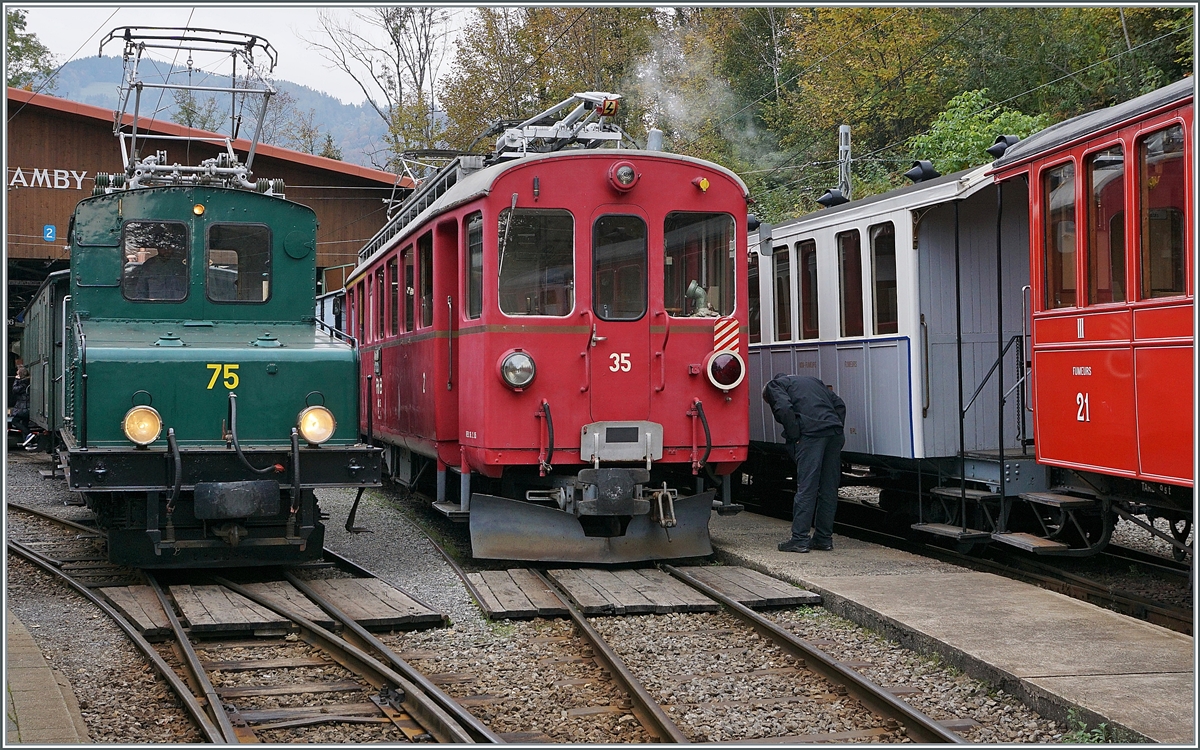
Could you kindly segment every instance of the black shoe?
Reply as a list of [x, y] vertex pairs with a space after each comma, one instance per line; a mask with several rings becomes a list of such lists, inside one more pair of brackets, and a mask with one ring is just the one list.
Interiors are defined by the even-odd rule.
[[814, 543], [811, 548], [815, 550], [824, 551], [829, 551], [833, 550], [833, 546], [832, 542], [824, 544]]
[[788, 552], [807, 553], [811, 550], [809, 544], [807, 543], [792, 539], [790, 539], [778, 544], [778, 550]]

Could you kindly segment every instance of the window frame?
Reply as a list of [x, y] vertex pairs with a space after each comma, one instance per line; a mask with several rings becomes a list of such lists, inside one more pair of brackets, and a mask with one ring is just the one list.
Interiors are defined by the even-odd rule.
[[578, 293], [577, 295], [579, 257], [578, 230], [579, 218], [568, 208], [524, 207], [516, 207], [516, 211], [527, 212], [531, 214], [563, 214], [571, 219], [571, 283], [570, 288], [571, 308], [563, 314], [538, 313], [526, 314], [504, 310], [503, 293], [501, 288], [503, 268], [500, 263], [500, 248], [505, 212], [512, 211], [510, 207], [503, 208], [497, 215], [496, 221], [497, 239], [496, 252], [493, 254], [496, 260], [496, 268], [494, 289], [496, 293], [496, 310], [503, 316], [514, 319], [545, 318], [560, 320], [571, 317], [578, 309]]
[[[120, 245], [118, 249], [121, 260], [121, 272], [119, 285], [121, 289], [122, 298], [126, 301], [137, 303], [151, 303], [178, 304], [186, 301], [190, 298], [191, 278], [193, 269], [191, 264], [192, 236], [191, 227], [188, 222], [155, 220], [151, 219], [130, 219], [122, 222]], [[127, 232], [129, 225], [138, 223], [149, 224], [177, 225], [183, 227], [184, 234], [185, 262], [188, 271], [183, 298], [174, 299], [163, 299], [128, 297], [125, 281], [126, 277], [125, 262]]]
[[[463, 218], [464, 255], [464, 281], [466, 286], [464, 296], [466, 301], [464, 317], [469, 320], [477, 320], [481, 318], [484, 304], [484, 265], [485, 261], [484, 244], [484, 224], [482, 211], [474, 211]], [[479, 267], [478, 278], [474, 273], [472, 243], [472, 234], [478, 235], [478, 253]]]
[[[815, 238], [808, 238], [797, 242], [795, 246], [797, 253], [798, 304], [799, 312], [798, 316], [800, 340], [820, 339], [819, 288], [817, 246]], [[810, 280], [804, 261], [806, 257], [812, 257], [812, 275]], [[808, 314], [811, 310], [813, 327], [808, 327]], [[811, 289], [808, 287], [811, 280]]]
[[[605, 212], [595, 215], [591, 220], [591, 312], [599, 320], [615, 323], [626, 323], [640, 321], [648, 314], [650, 306], [649, 289], [650, 249], [649, 220], [640, 213], [618, 213]], [[612, 217], [638, 218], [645, 230], [642, 260], [642, 312], [636, 317], [626, 318], [603, 317], [598, 309], [598, 294], [596, 253], [598, 224], [604, 219]]]
[[[900, 286], [898, 282], [898, 255], [896, 243], [897, 235], [895, 224], [891, 219], [868, 226], [867, 231], [871, 269], [870, 279], [872, 308], [872, 334], [876, 336], [897, 335], [899, 331], [899, 296]], [[886, 227], [890, 228], [892, 251], [892, 290], [894, 297], [894, 318], [884, 322], [880, 317], [880, 284], [877, 268], [877, 254], [876, 231]], [[881, 326], [890, 327], [892, 330], [882, 330]]]
[[[215, 304], [266, 304], [272, 300], [275, 291], [274, 276], [274, 234], [270, 225], [262, 222], [213, 222], [206, 226], [204, 234], [204, 283], [206, 300]], [[223, 300], [215, 299], [209, 294], [208, 275], [211, 246], [210, 238], [212, 230], [221, 226], [252, 226], [265, 228], [267, 235], [266, 243], [269, 274], [268, 296], [261, 300]]]
[[[1080, 245], [1078, 231], [1081, 184], [1079, 164], [1073, 155], [1041, 167], [1037, 173], [1038, 220], [1041, 238], [1041, 251], [1040, 256], [1042, 292], [1040, 303], [1043, 311], [1063, 310], [1077, 308], [1080, 300], [1079, 287], [1079, 277]], [[1046, 180], [1051, 172], [1069, 166], [1073, 171], [1072, 208], [1071, 213], [1073, 225], [1074, 258], [1070, 264], [1062, 263], [1063, 271], [1070, 267], [1075, 277], [1074, 298], [1069, 304], [1050, 305], [1051, 292], [1049, 254], [1052, 249], [1057, 252], [1057, 245], [1052, 246], [1050, 242], [1051, 223], [1050, 218], [1050, 197], [1046, 189]]]
[[[771, 270], [772, 290], [775, 303], [773, 310], [773, 342], [789, 342], [795, 340], [795, 331], [792, 322], [792, 275], [791, 248], [785, 244], [772, 248], [772, 266]], [[779, 284], [781, 280], [787, 282], [786, 294], [781, 294]], [[784, 266], [782, 275], [779, 261], [782, 256]], [[786, 326], [786, 330], [780, 328], [781, 319]], [[781, 310], [781, 305], [786, 305], [786, 310]]]
[[[1132, 259], [1136, 265], [1137, 302], [1167, 304], [1194, 295], [1194, 283], [1191, 270], [1195, 265], [1188, 252], [1189, 229], [1193, 232], [1185, 209], [1194, 202], [1194, 167], [1191, 163], [1191, 141], [1188, 134], [1191, 128], [1183, 118], [1173, 117], [1141, 126], [1132, 137], [1133, 146], [1132, 157], [1136, 171], [1133, 175], [1133, 189], [1130, 196], [1137, 222], [1132, 231], [1136, 242], [1126, 255], [1127, 263]], [[1146, 250], [1143, 235], [1142, 207], [1144, 201], [1142, 168], [1144, 160], [1141, 154], [1143, 144], [1149, 137], [1176, 127], [1182, 130], [1183, 157], [1182, 161], [1185, 202], [1182, 217], [1183, 291], [1161, 296], [1146, 296], [1143, 269], [1143, 260]], [[1189, 181], [1189, 166], [1193, 172]]]
[[1082, 300], [1077, 283], [1077, 307], [1089, 307], [1111, 305], [1123, 305], [1129, 302], [1129, 287], [1128, 226], [1123, 226], [1119, 240], [1121, 244], [1121, 281], [1124, 299], [1099, 302], [1095, 299], [1097, 295], [1093, 290], [1094, 270], [1099, 271], [1093, 264], [1097, 259], [1095, 215], [1094, 168], [1094, 158], [1114, 148], [1121, 148], [1122, 170], [1120, 181], [1122, 194], [1120, 212], [1109, 217], [1106, 223], [1109, 236], [1108, 254], [1110, 264], [1112, 259], [1112, 240], [1111, 223], [1118, 215], [1127, 223], [1130, 198], [1129, 190], [1130, 176], [1130, 157], [1127, 145], [1122, 138], [1114, 138], [1104, 144], [1086, 151], [1082, 154], [1083, 176], [1080, 187], [1083, 197], [1083, 210], [1086, 233], [1083, 243], [1079, 243], [1078, 230], [1076, 234], [1077, 253], [1080, 253], [1079, 263], [1082, 267], [1084, 280]]
[[[840, 338], [861, 338], [865, 336], [865, 296], [863, 288], [862, 232], [858, 227], [835, 234], [835, 246], [838, 265], [839, 287], [839, 328]], [[852, 235], [856, 238], [855, 267], [857, 272], [852, 289], [856, 290], [857, 312], [857, 332], [848, 328], [849, 316], [848, 303], [852, 300], [847, 296], [846, 257], [841, 238]]]

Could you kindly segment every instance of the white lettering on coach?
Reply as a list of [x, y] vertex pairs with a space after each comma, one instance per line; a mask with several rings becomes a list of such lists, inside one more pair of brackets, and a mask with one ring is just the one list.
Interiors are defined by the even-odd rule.
[[1072, 374], [1075, 376], [1092, 376], [1092, 366], [1076, 366], [1072, 368]]
[[44, 168], [34, 168], [27, 170], [20, 167], [15, 167], [8, 183], [9, 187], [21, 186], [26, 187], [41, 187], [53, 189], [70, 189], [83, 190], [83, 179], [89, 174], [86, 170], [82, 171]]

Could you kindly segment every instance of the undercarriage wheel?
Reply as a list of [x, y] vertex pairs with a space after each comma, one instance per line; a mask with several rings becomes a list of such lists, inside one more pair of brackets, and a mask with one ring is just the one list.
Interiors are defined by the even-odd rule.
[[1059, 508], [1047, 508], [1042, 512], [1044, 524], [1052, 533], [1050, 538], [1069, 544], [1070, 549], [1065, 555], [1084, 557], [1095, 555], [1107, 545], [1115, 525], [1116, 516], [1106, 509], [1096, 512], [1069, 511]]
[[[1192, 524], [1190, 519], [1178, 519], [1170, 522], [1171, 533], [1175, 540], [1182, 544], [1186, 544], [1191, 531]], [[1172, 555], [1175, 560], [1181, 563], [1185, 561], [1189, 552], [1172, 546]]]

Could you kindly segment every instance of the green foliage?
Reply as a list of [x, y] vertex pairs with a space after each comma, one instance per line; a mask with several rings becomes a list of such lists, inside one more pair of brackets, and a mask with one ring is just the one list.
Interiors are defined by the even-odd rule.
[[5, 74], [7, 86], [45, 92], [54, 91], [54, 83], [50, 79], [54, 72], [54, 58], [49, 49], [41, 43], [36, 34], [25, 32], [26, 24], [26, 11], [17, 9], [6, 9], [6, 69]]
[[1075, 709], [1070, 709], [1068, 713], [1068, 725], [1070, 729], [1062, 735], [1061, 742], [1068, 744], [1095, 744], [1108, 742], [1107, 733], [1107, 724], [1103, 723], [1095, 727], [1089, 728], [1086, 722], [1080, 719]]
[[171, 117], [172, 121], [187, 127], [213, 132], [220, 132], [228, 123], [227, 113], [214, 95], [199, 99], [193, 91], [179, 90], [172, 93], [177, 107]]
[[319, 155], [323, 157], [340, 161], [343, 157], [341, 150], [334, 141], [331, 134], [326, 133]]
[[945, 110], [938, 114], [928, 130], [907, 140], [906, 146], [912, 153], [914, 159], [930, 159], [938, 170], [945, 174], [985, 164], [993, 159], [986, 151], [999, 135], [1016, 135], [1023, 138], [1051, 124], [1051, 117], [1046, 114], [1031, 116], [995, 104], [988, 98], [986, 88], [962, 93], [951, 99]]

